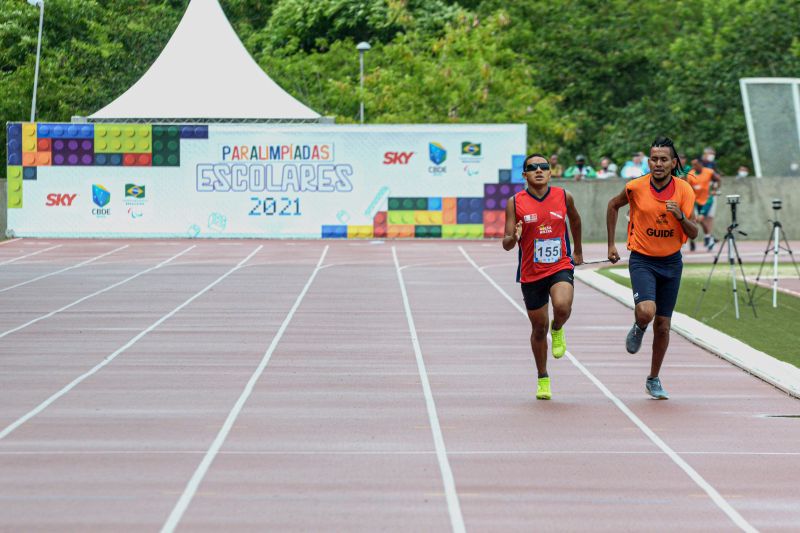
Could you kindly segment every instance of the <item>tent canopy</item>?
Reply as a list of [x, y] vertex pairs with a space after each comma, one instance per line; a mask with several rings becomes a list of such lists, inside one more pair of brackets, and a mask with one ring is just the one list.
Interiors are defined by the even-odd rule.
[[107, 106], [87, 118], [92, 122], [115, 121], [187, 121], [191, 122], [214, 121], [317, 122], [321, 116], [297, 100], [275, 83], [258, 65], [246, 50], [231, 26], [217, 0], [191, 0], [183, 18], [161, 54], [142, 77], [123, 94]]

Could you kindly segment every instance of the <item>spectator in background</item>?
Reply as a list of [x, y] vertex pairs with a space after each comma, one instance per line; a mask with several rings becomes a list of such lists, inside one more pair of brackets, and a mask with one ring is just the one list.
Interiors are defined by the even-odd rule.
[[711, 170], [717, 171], [716, 153], [714, 147], [709, 146], [704, 149], [701, 161], [703, 167], [713, 169]]
[[617, 165], [612, 162], [609, 157], [603, 157], [601, 160], [600, 168], [597, 172], [597, 179], [603, 179], [614, 178], [618, 177], [618, 169]]
[[621, 172], [621, 177], [625, 179], [632, 179], [640, 177], [648, 173], [649, 170], [643, 160], [641, 153], [634, 153], [631, 160], [627, 161], [624, 165]]
[[736, 179], [743, 179], [749, 177], [750, 173], [749, 172], [749, 168], [745, 166], [740, 166], [737, 172]]
[[676, 167], [676, 175], [683, 178], [687, 176], [689, 172], [692, 168], [685, 154], [683, 153], [678, 155], [679, 161], [683, 164], [682, 168], [678, 169]]
[[[700, 223], [704, 233], [704, 245], [710, 253], [716, 242], [712, 233], [713, 229], [713, 222], [716, 209], [715, 196], [721, 184], [721, 180], [719, 174], [711, 168], [705, 167], [700, 159], [693, 159], [691, 163], [692, 168], [687, 176], [687, 180], [694, 190], [696, 219]], [[690, 250], [694, 250], [694, 239], [690, 243]]]
[[549, 159], [550, 168], [551, 174], [551, 178], [555, 179], [559, 179], [563, 178], [564, 171], [563, 166], [558, 163], [558, 154], [552, 154]]
[[591, 166], [587, 165], [585, 156], [579, 154], [576, 157], [575, 165], [569, 167], [564, 173], [564, 178], [573, 179], [576, 181], [580, 181], [584, 179], [593, 179], [597, 177], [597, 173]]

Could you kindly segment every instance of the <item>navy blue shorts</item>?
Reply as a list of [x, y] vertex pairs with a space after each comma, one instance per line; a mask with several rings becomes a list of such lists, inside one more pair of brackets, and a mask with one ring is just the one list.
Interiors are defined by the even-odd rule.
[[574, 286], [574, 272], [572, 268], [562, 270], [542, 279], [536, 281], [521, 284], [524, 302], [527, 310], [536, 310], [549, 303], [551, 287], [557, 283], [562, 282], [567, 282]]
[[652, 257], [631, 251], [629, 259], [629, 269], [635, 304], [645, 301], [654, 301], [656, 305], [656, 316], [671, 317], [677, 301], [683, 265], [681, 252], [665, 257]]

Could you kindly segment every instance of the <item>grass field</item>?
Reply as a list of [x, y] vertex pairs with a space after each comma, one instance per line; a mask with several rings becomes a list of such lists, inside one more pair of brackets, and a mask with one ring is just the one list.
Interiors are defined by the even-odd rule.
[[[756, 319], [750, 306], [740, 272], [737, 266], [737, 289], [739, 296], [740, 320], [735, 319], [734, 304], [730, 268], [727, 263], [719, 263], [716, 268], [708, 289], [702, 299], [702, 304], [697, 312], [698, 302], [711, 270], [711, 265], [685, 264], [676, 311], [688, 315], [779, 359], [800, 367], [800, 298], [779, 292], [777, 298], [778, 308], [772, 308], [772, 289], [757, 287], [755, 294]], [[630, 287], [627, 267], [610, 267], [597, 271], [618, 283]], [[751, 293], [754, 289], [752, 283], [758, 272], [759, 264], [745, 264], [744, 267]], [[779, 276], [797, 276], [791, 265], [779, 266]], [[762, 280], [771, 280], [772, 268], [767, 272], [762, 272]]]

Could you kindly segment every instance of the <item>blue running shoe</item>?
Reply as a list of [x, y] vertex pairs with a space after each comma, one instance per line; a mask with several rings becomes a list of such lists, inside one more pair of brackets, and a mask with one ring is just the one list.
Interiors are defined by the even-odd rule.
[[646, 381], [646, 389], [652, 398], [659, 400], [666, 400], [670, 398], [667, 393], [663, 388], [659, 377], [655, 377], [651, 378], [648, 377]]
[[629, 353], [634, 354], [638, 352], [641, 347], [643, 338], [645, 331], [639, 328], [637, 324], [634, 324], [627, 335], [626, 340], [626, 348]]

